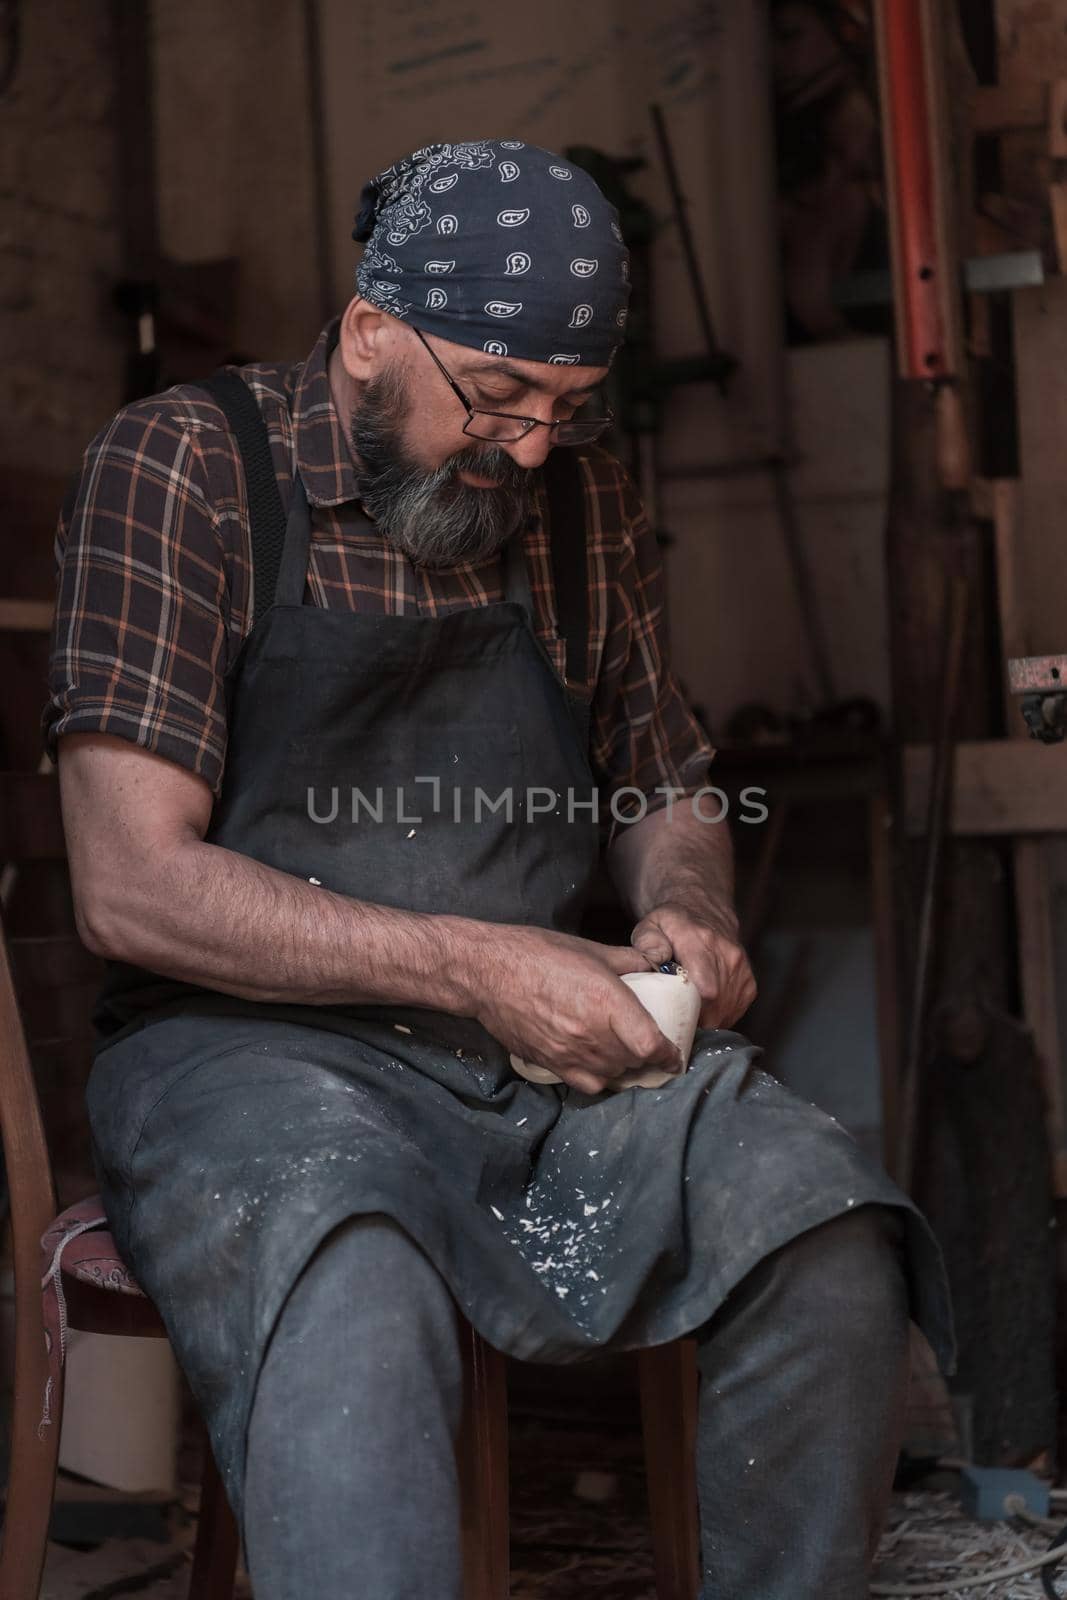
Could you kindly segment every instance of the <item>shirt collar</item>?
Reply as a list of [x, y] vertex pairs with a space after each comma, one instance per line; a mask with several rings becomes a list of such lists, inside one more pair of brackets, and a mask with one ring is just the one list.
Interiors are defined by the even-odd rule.
[[336, 317], [324, 327], [307, 359], [298, 370], [292, 403], [292, 414], [296, 463], [310, 502], [318, 506], [334, 506], [357, 499], [359, 491], [351, 451], [335, 405], [330, 385], [328, 369], [329, 358], [338, 341], [340, 318]]

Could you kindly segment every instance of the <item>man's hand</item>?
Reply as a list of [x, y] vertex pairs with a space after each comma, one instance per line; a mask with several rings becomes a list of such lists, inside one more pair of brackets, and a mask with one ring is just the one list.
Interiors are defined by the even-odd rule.
[[599, 1094], [608, 1082], [631, 1070], [651, 1067], [681, 1072], [681, 1056], [620, 977], [625, 973], [650, 970], [652, 963], [635, 949], [610, 946], [538, 928], [506, 926], [495, 929], [492, 942], [486, 944], [472, 981], [475, 1015], [489, 1033], [515, 1055], [552, 1071], [566, 1083], [586, 1094]]
[[697, 915], [680, 906], [668, 903], [651, 910], [635, 927], [631, 936], [632, 945], [656, 965], [673, 959], [686, 969], [702, 998], [699, 1027], [730, 1027], [750, 1008], [758, 991], [747, 957], [738, 941], [737, 928], [732, 918], [715, 919], [711, 914]]

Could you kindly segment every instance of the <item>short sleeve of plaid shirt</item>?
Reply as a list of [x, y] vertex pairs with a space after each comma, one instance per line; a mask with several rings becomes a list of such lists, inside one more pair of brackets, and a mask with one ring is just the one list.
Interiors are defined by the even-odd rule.
[[223, 679], [227, 641], [225, 614], [226, 565], [206, 483], [197, 430], [174, 409], [143, 401], [120, 412], [87, 448], [80, 477], [61, 515], [55, 546], [58, 580], [49, 669], [50, 696], [41, 716], [45, 748], [54, 761], [58, 736], [67, 732], [94, 731], [119, 735], [200, 775], [218, 792], [227, 745]]
[[[667, 804], [667, 789], [692, 794], [705, 783], [714, 748], [686, 703], [667, 660], [663, 568], [657, 543], [633, 483], [616, 461], [610, 474], [603, 463], [594, 474], [596, 489], [588, 498], [593, 515], [618, 527], [619, 539], [616, 572], [597, 598], [603, 611], [604, 640], [592, 705], [591, 764], [601, 790], [601, 815], [607, 797], [611, 816], [632, 819]], [[620, 500], [610, 511], [602, 504], [606, 491]]]

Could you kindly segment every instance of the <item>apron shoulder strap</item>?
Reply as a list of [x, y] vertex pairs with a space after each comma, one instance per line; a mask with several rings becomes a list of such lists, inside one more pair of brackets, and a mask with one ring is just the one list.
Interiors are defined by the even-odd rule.
[[286, 517], [278, 487], [267, 428], [251, 388], [233, 371], [221, 370], [206, 379], [198, 380], [196, 386], [207, 391], [224, 412], [240, 450], [245, 479], [250, 521], [250, 536], [254, 593], [253, 621], [264, 615], [273, 603], [286, 533]]
[[[254, 617], [258, 619], [273, 604], [286, 532], [286, 518], [277, 483], [267, 429], [250, 387], [235, 372], [222, 370], [196, 384], [210, 394], [226, 416], [241, 453], [250, 515], [254, 588]], [[544, 469], [549, 508], [551, 557], [559, 628], [565, 642], [567, 680], [573, 683], [583, 682], [587, 664], [588, 597], [584, 490], [576, 452], [562, 447], [549, 453]]]
[[585, 492], [576, 451], [565, 446], [551, 450], [543, 467], [548, 499], [551, 557], [559, 630], [565, 641], [567, 682], [577, 684], [584, 683], [587, 667], [588, 614], [588, 585]]

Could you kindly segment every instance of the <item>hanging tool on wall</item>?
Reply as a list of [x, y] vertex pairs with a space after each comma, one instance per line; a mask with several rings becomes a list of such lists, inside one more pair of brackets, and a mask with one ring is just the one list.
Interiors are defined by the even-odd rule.
[[922, 1101], [922, 1070], [934, 953], [935, 925], [941, 899], [944, 847], [949, 834], [953, 784], [952, 775], [968, 606], [968, 585], [964, 576], [955, 576], [946, 594], [944, 648], [937, 735], [925, 830], [922, 891], [909, 1022], [907, 1052], [902, 1074], [900, 1115], [894, 1177], [906, 1193], [911, 1191]]
[[673, 220], [681, 243], [691, 289], [701, 325], [708, 365], [708, 375], [724, 397], [727, 393], [728, 383], [738, 365], [737, 359], [720, 345], [715, 330], [707, 294], [698, 260], [687, 208], [664, 115], [660, 104], [651, 104], [649, 110], [671, 199]]

